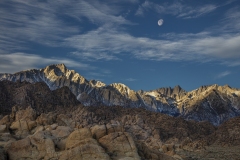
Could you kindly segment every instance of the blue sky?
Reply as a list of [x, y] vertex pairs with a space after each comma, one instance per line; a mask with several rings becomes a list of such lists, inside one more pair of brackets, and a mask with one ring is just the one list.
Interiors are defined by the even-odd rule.
[[[217, 84], [221, 85], [228, 84], [233, 87], [240, 89], [240, 0], [171, 0], [165, 1], [159, 0], [64, 0], [0, 0], [0, 73], [11, 73], [32, 68], [41, 68], [51, 64], [64, 63], [70, 69], [74, 69], [89, 80], [93, 79], [100, 80], [107, 84], [116, 82], [125, 84], [134, 90], [149, 90], [158, 88], [178, 85], [187, 90], [192, 90], [204, 85]], [[164, 20], [161, 26], [157, 24], [160, 19]]]

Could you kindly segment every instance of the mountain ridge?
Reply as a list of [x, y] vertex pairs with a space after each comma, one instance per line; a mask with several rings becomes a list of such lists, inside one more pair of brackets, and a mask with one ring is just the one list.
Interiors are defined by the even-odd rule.
[[31, 83], [42, 82], [46, 83], [51, 90], [55, 90], [66, 85], [82, 104], [86, 106], [96, 106], [100, 105], [111, 106], [118, 106], [138, 108], [140, 107], [151, 111], [163, 113], [174, 116], [181, 116], [188, 120], [204, 121], [208, 121], [215, 125], [218, 125], [231, 118], [240, 115], [240, 90], [231, 87], [227, 85], [223, 86], [214, 85], [202, 86], [197, 89], [187, 92], [178, 85], [173, 88], [169, 87], [165, 88], [159, 88], [154, 90], [146, 91], [141, 90], [137, 91], [132, 90], [124, 84], [120, 83], [114, 83], [107, 85], [100, 81], [92, 80], [88, 80], [73, 70], [69, 70], [64, 64], [53, 64], [41, 69], [32, 69], [11, 74], [0, 74], [0, 80], [16, 81], [26, 81]]
[[[149, 111], [141, 107], [139, 108], [115, 106], [83, 106], [76, 98], [67, 86], [51, 91], [44, 82], [31, 83], [24, 81], [22, 82], [0, 81], [0, 159], [101, 159], [131, 159], [174, 160], [187, 159], [212, 159], [213, 157], [217, 159], [237, 159], [239, 155], [240, 135], [239, 137], [240, 116], [230, 119], [217, 127], [206, 121], [202, 122], [190, 121], [185, 120], [183, 116], [175, 117], [160, 113]], [[8, 113], [3, 114], [2, 110], [4, 106], [9, 109]]]

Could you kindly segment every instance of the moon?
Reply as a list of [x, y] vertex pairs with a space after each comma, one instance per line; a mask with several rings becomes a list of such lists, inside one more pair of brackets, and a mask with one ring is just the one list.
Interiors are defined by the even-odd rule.
[[158, 21], [158, 25], [161, 26], [162, 26], [164, 21], [162, 20], [164, 19], [159, 19]]

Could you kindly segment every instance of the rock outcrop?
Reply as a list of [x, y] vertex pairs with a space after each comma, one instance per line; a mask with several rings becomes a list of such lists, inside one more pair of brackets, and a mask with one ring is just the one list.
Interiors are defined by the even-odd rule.
[[[214, 148], [222, 154], [221, 159], [236, 159], [240, 154], [237, 148], [240, 144], [240, 133], [238, 130], [239, 118], [232, 119], [224, 123], [220, 126], [216, 127], [207, 122], [201, 122], [187, 121], [182, 118], [172, 117], [164, 114], [151, 112], [144, 109], [127, 108], [117, 107], [85, 107], [80, 105], [71, 110], [58, 110], [55, 112], [42, 113], [38, 115], [35, 110], [30, 107], [23, 109], [20, 107], [15, 107], [11, 114], [7, 115], [0, 120], [0, 152], [3, 160], [7, 158], [12, 160], [17, 159], [80, 159], [84, 160], [95, 159], [104, 160], [111, 159], [115, 160], [120, 159], [138, 160], [142, 159], [163, 160], [196, 159], [204, 159], [204, 157], [219, 157], [218, 152], [213, 152]], [[220, 148], [225, 146], [227, 147], [226, 151]], [[232, 155], [228, 154], [230, 147]]]

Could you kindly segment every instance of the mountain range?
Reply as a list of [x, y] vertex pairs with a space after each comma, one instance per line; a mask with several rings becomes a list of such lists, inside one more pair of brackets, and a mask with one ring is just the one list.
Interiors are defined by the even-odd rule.
[[208, 160], [213, 159], [230, 160], [238, 160], [240, 153], [240, 119], [238, 106], [239, 102], [239, 90], [227, 86], [204, 86], [189, 92], [185, 91], [179, 86], [172, 88], [162, 88], [150, 91], [133, 91], [123, 84], [114, 83], [109, 85], [93, 80], [89, 81], [73, 71], [67, 69], [64, 64], [48, 66], [44, 69], [23, 71], [13, 74], [1, 74], [0, 89], [0, 160], [36, 159], [85, 160], [187, 160]]
[[219, 125], [229, 119], [240, 115], [240, 90], [227, 85], [223, 86], [214, 85], [202, 86], [192, 91], [188, 92], [183, 89], [179, 86], [164, 88], [148, 91], [141, 90], [137, 91], [132, 90], [127, 86], [121, 83], [115, 83], [107, 85], [100, 81], [86, 79], [78, 73], [73, 70], [69, 70], [64, 64], [53, 64], [41, 69], [32, 69], [18, 72], [13, 74], [5, 73], [0, 74], [0, 81], [24, 82], [24, 81], [32, 83], [45, 83], [52, 92], [63, 87], [68, 87], [73, 94], [77, 99], [80, 102], [85, 106], [120, 106], [130, 108], [143, 108], [150, 111], [159, 112], [177, 117], [181, 117], [187, 120], [204, 121], [208, 121], [214, 125]]

